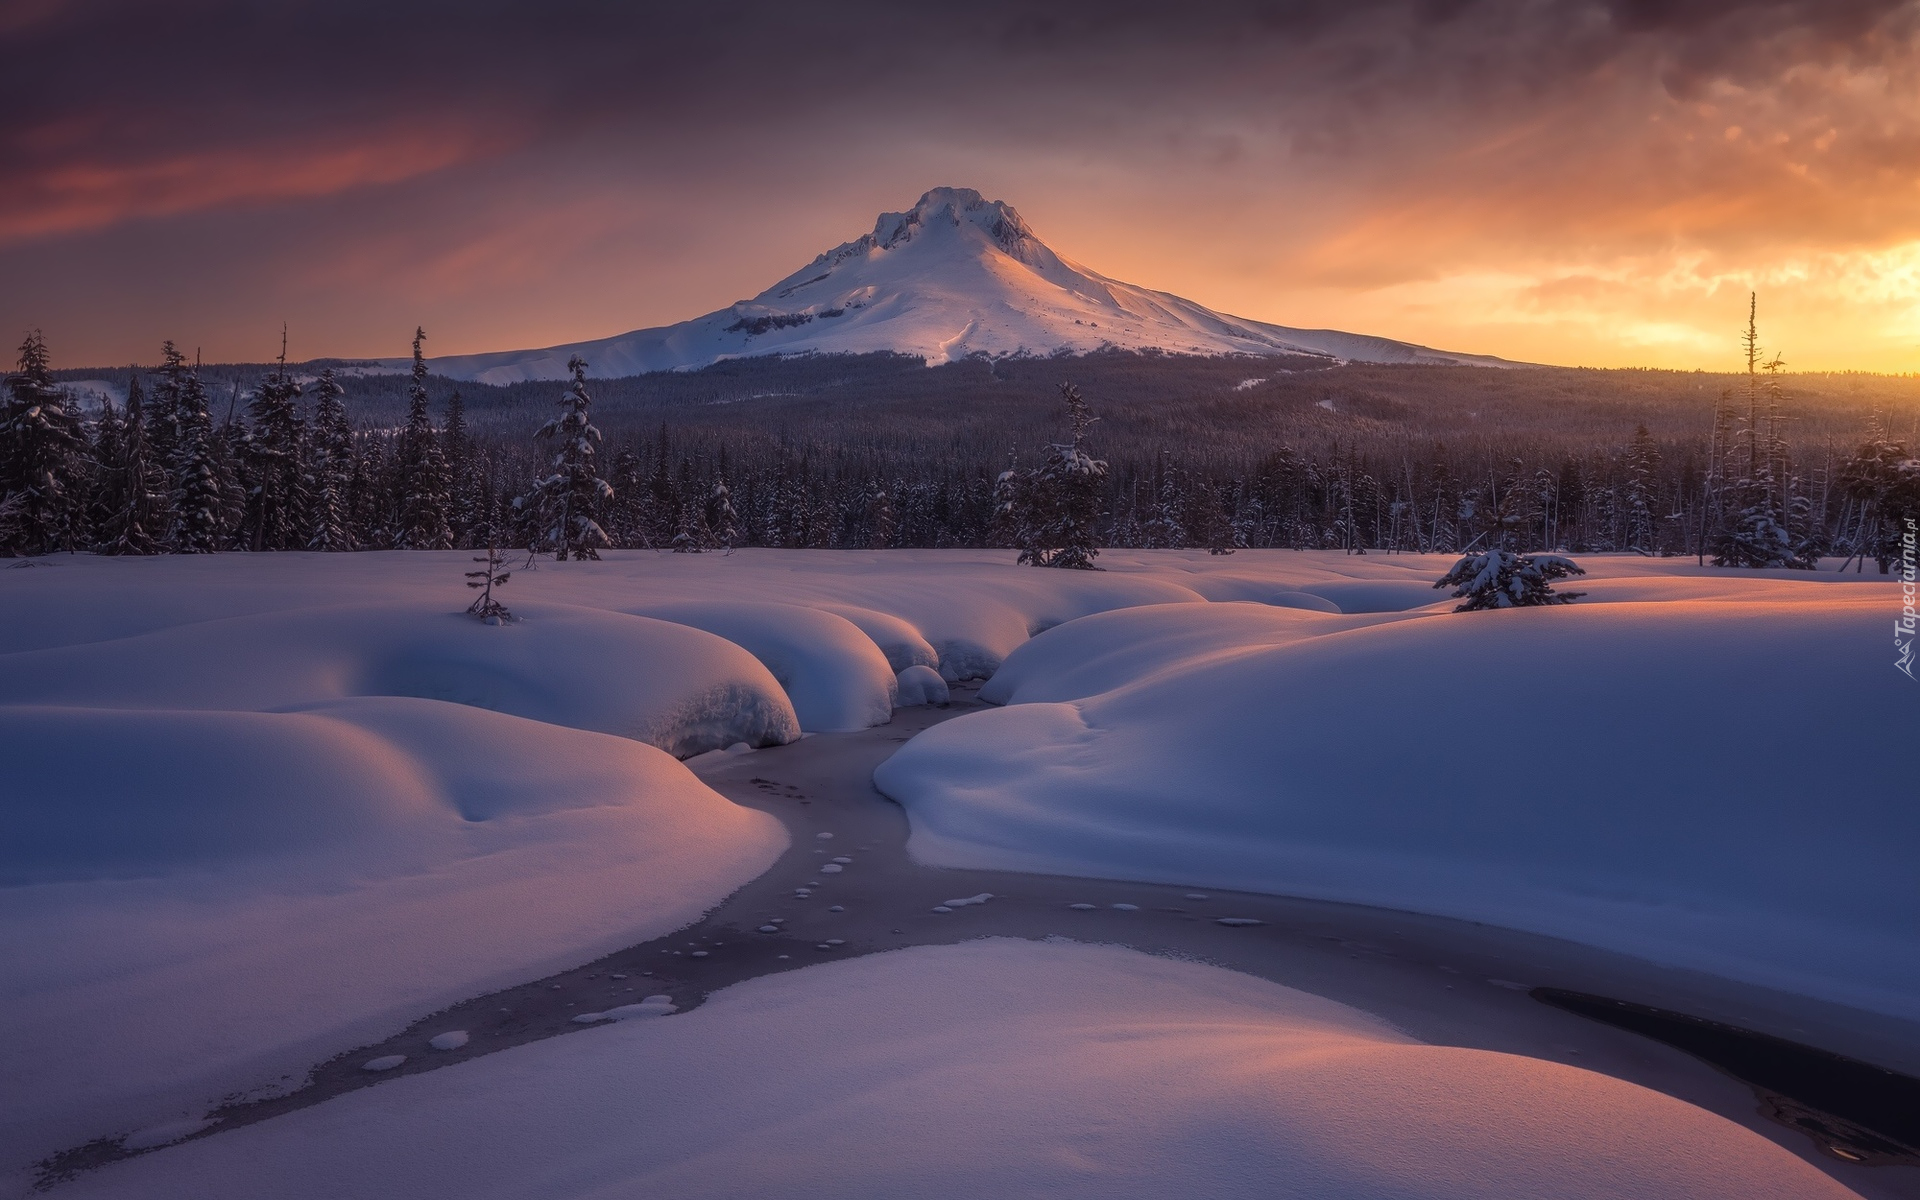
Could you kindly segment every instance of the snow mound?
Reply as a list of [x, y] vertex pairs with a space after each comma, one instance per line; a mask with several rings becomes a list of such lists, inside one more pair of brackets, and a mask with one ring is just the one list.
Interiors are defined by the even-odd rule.
[[902, 670], [897, 677], [898, 696], [897, 703], [900, 707], [949, 703], [950, 695], [947, 683], [931, 666], [915, 665]]
[[778, 820], [726, 802], [659, 749], [633, 741], [420, 698], [361, 698], [279, 713], [13, 707], [0, 709], [0, 890], [0, 995], [5, 995], [9, 1036], [0, 1039], [0, 1171], [120, 1128], [140, 1128], [237, 1092], [263, 1087], [450, 1002], [668, 931], [692, 921], [774, 860], [787, 842]]
[[1079, 699], [1112, 690], [1170, 668], [1184, 668], [1213, 655], [1231, 655], [1326, 635], [1376, 622], [1383, 618], [1350, 618], [1309, 610], [1242, 603], [1141, 606], [1098, 613], [1046, 630], [1014, 650], [978, 695], [993, 704]]
[[[1920, 696], [1885, 660], [1886, 592], [1814, 586], [1792, 604], [1673, 601], [1424, 616], [1227, 653], [1216, 636], [1242, 618], [1194, 605], [1110, 615], [1044, 635], [1010, 664], [1004, 695], [1074, 697], [967, 715], [920, 734], [875, 772], [876, 784], [910, 812], [912, 854], [928, 863], [1186, 883], [1377, 904], [1530, 930], [1897, 1015], [1920, 1016], [1920, 885], [1906, 852], [1920, 837], [1906, 759], [1887, 750], [1911, 739]], [[1185, 643], [1194, 657], [1139, 675], [1127, 660]], [[1118, 657], [1120, 687], [1093, 695], [1105, 658]], [[1331, 621], [1304, 614], [1269, 613], [1278, 620]]]
[[896, 682], [893, 669], [875, 642], [846, 618], [820, 610], [785, 603], [734, 601], [700, 601], [652, 606], [640, 611], [647, 616], [707, 631], [744, 648], [762, 663], [788, 695], [802, 730], [810, 732], [850, 732], [889, 722], [895, 703]]
[[868, 608], [842, 604], [821, 604], [814, 607], [843, 618], [856, 626], [874, 642], [886, 657], [889, 667], [898, 674], [914, 666], [923, 666], [938, 670], [940, 657], [917, 628], [900, 617]]
[[109, 707], [246, 710], [274, 709], [351, 696], [406, 696], [450, 701], [556, 724], [635, 738], [682, 757], [742, 741], [758, 746], [792, 742], [801, 730], [785, 693], [759, 661], [731, 642], [676, 623], [570, 605], [527, 604], [513, 624], [489, 628], [463, 615], [410, 604], [328, 606], [202, 621], [125, 638], [13, 654], [0, 659], [0, 702]]
[[758, 979], [723, 990], [698, 1009], [669, 1021], [630, 1021], [540, 1042], [344, 1095], [327, 1104], [106, 1167], [64, 1188], [71, 1197], [317, 1200], [402, 1195], [421, 1200], [481, 1195], [721, 1197], [788, 1195], [795, 1179], [829, 1180], [832, 1195], [950, 1200], [1023, 1196], [1123, 1200], [1242, 1195], [1297, 1200], [1619, 1200], [1840, 1200], [1855, 1195], [1764, 1137], [1684, 1102], [1573, 1066], [1477, 1050], [1417, 1044], [1353, 1008], [1239, 974], [1112, 947], [994, 940], [881, 954]]

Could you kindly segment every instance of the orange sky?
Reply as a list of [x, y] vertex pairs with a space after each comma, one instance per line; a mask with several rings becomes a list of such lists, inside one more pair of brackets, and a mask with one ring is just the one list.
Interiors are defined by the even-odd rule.
[[150, 362], [168, 337], [222, 360], [267, 358], [287, 320], [296, 357], [402, 355], [414, 324], [426, 324], [434, 354], [551, 344], [688, 318], [751, 295], [935, 185], [969, 186], [1015, 205], [1053, 248], [1095, 270], [1258, 320], [1352, 330], [1537, 362], [1731, 368], [1749, 289], [1760, 292], [1763, 341], [1797, 369], [1920, 370], [1920, 23], [1915, 3], [1706, 0], [1406, 0], [1054, 5], [837, 4], [831, 17], [758, 0], [706, 12], [685, 6], [491, 2], [294, 5], [0, 0], [1, 110], [0, 331], [44, 327], [61, 363]]

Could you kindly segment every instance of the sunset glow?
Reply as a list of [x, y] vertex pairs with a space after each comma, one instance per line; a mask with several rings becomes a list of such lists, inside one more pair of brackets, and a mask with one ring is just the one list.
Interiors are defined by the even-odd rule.
[[437, 354], [540, 345], [679, 321], [750, 295], [935, 185], [969, 186], [1015, 205], [1051, 246], [1095, 270], [1261, 321], [1348, 329], [1525, 361], [1727, 369], [1749, 290], [1759, 290], [1777, 346], [1795, 369], [1920, 370], [1920, 90], [1914, 5], [1870, 0], [1835, 3], [1382, 3], [1089, 5], [1043, 17], [993, 2], [940, 13], [851, 4], [824, 16], [772, 4], [729, 6], [724, 15], [583, 6], [369, 9], [353, 4], [256, 12], [244, 5], [10, 4], [0, 25], [8, 59], [0, 191], [0, 325], [42, 327], [66, 364], [150, 361], [168, 336], [221, 360], [267, 358], [287, 320], [297, 357], [395, 355], [417, 322], [434, 329]]

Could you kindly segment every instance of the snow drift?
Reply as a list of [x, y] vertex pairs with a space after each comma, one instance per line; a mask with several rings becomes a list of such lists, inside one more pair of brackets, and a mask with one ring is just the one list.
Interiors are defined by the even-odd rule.
[[737, 984], [688, 1015], [625, 1023], [526, 1046], [335, 1099], [323, 1106], [109, 1167], [67, 1189], [68, 1195], [343, 1200], [403, 1195], [421, 1200], [479, 1195], [736, 1197], [790, 1194], [797, 1179], [836, 1196], [941, 1198], [1255, 1196], [1309, 1200], [1617, 1200], [1834, 1200], [1855, 1195], [1759, 1135], [1681, 1101], [1576, 1067], [1478, 1050], [1417, 1044], [1354, 1009], [1250, 977], [1116, 948], [996, 940], [878, 955]]
[[[876, 771], [876, 784], [909, 809], [914, 856], [937, 863], [1165, 881], [1352, 901], [1422, 911], [1536, 931], [1898, 1015], [1920, 1015], [1920, 886], [1906, 855], [1920, 833], [1904, 756], [1920, 698], [1886, 660], [1884, 592], [1806, 585], [1793, 605], [1722, 602], [1612, 603], [1494, 613], [1417, 615], [1354, 629], [1313, 613], [1223, 614], [1179, 606], [1099, 617], [1040, 636], [1010, 659], [995, 694], [1033, 702], [964, 717], [922, 733]], [[1292, 637], [1300, 622], [1325, 623], [1319, 637]]]
[[430, 700], [368, 697], [277, 713], [12, 707], [0, 709], [0, 829], [0, 993], [6, 996], [8, 1036], [0, 1039], [0, 1140], [6, 1169], [104, 1133], [192, 1115], [221, 1096], [303, 1078], [308, 1065], [451, 1001], [669, 931], [692, 920], [772, 862], [787, 842], [777, 820], [728, 803], [662, 751], [633, 741]]
[[648, 742], [680, 757], [744, 741], [759, 747], [796, 739], [801, 728], [785, 691], [760, 662], [734, 642], [676, 623], [576, 606], [522, 605], [513, 624], [490, 628], [462, 615], [411, 604], [329, 606], [205, 621], [126, 638], [8, 655], [0, 680], [0, 703], [208, 709], [272, 709], [353, 696], [408, 696], [444, 700]]
[[765, 666], [790, 699], [801, 729], [810, 732], [850, 732], [889, 722], [895, 703], [895, 673], [877, 644], [863, 631], [841, 615], [790, 604], [709, 600], [654, 606], [641, 610], [643, 615], [707, 631], [747, 650]]

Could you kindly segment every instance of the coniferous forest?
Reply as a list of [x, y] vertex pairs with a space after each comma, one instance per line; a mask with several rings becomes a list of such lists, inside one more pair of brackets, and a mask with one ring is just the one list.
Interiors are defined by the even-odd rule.
[[[28, 335], [5, 386], [0, 467], [0, 552], [13, 557], [88, 550], [106, 554], [516, 547], [592, 556], [599, 549], [1006, 547], [1041, 565], [1069, 565], [1008, 506], [1009, 487], [1071, 451], [1101, 467], [1078, 481], [1095, 543], [1116, 548], [1267, 547], [1451, 553], [1490, 548], [1685, 555], [1740, 567], [1805, 567], [1832, 555], [1888, 569], [1910, 516], [1920, 515], [1920, 386], [1905, 377], [1788, 375], [1748, 324], [1744, 371], [1731, 373], [1355, 366], [1305, 359], [1204, 359], [1118, 353], [957, 363], [937, 368], [889, 355], [742, 360], [691, 373], [494, 386], [433, 377], [415, 338], [413, 362], [200, 367], [169, 341], [155, 367], [56, 371], [40, 334]], [[1064, 378], [1088, 410], [1073, 416], [1059, 400]]]

